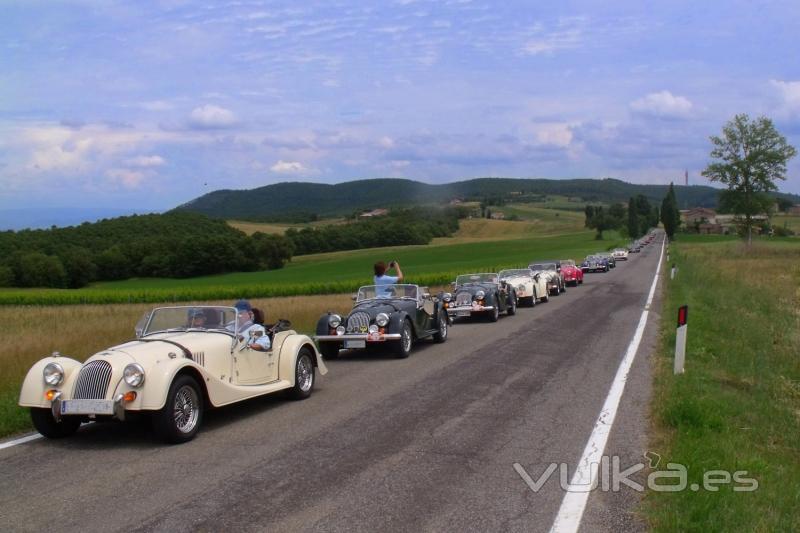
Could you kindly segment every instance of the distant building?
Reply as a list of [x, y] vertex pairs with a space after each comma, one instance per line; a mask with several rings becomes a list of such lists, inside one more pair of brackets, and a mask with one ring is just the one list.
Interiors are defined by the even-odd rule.
[[798, 204], [792, 206], [788, 208], [787, 213], [787, 214], [791, 215], [800, 216], [800, 204]]
[[388, 209], [387, 209], [380, 208], [365, 212], [359, 215], [360, 218], [367, 218], [381, 216], [388, 214]]
[[698, 223], [702, 223], [717, 224], [717, 214], [715, 210], [707, 208], [698, 207], [681, 211], [680, 212], [681, 221], [684, 226], [692, 226]]
[[463, 203], [463, 201], [462, 200], [458, 198], [454, 198], [448, 203], [451, 205], [459, 205]]

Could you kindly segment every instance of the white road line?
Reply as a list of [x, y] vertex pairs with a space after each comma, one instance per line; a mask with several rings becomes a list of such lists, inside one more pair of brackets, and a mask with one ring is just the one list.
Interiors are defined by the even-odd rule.
[[36, 433], [21, 438], [6, 442], [0, 444], [0, 450], [12, 447], [18, 445], [26, 443], [44, 437], [40, 434]]
[[598, 468], [617, 413], [631, 367], [641, 341], [658, 280], [664, 252], [664, 240], [662, 240], [661, 254], [646, 303], [633, 337], [618, 370], [579, 463], [568, 490], [564, 497], [550, 532], [555, 533], [576, 533], [579, 528], [591, 489], [595, 486]]

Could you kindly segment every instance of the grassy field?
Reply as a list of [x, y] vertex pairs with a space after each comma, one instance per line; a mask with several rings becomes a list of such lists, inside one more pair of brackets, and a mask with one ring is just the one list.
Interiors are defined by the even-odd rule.
[[243, 297], [268, 297], [349, 292], [371, 280], [371, 265], [378, 260], [398, 259], [409, 282], [425, 285], [435, 285], [449, 282], [458, 274], [470, 271], [482, 271], [526, 265], [533, 259], [560, 258], [581, 258], [590, 253], [613, 248], [623, 242], [615, 232], [607, 232], [605, 240], [596, 242], [592, 231], [582, 231], [577, 233], [547, 236], [516, 237], [503, 240], [484, 240], [420, 246], [393, 247], [299, 256], [283, 269], [270, 271], [246, 272], [186, 279], [169, 279], [147, 278], [95, 284], [87, 288], [72, 290], [46, 289], [0, 289], [0, 304], [11, 305], [99, 303], [124, 303], [205, 300]]
[[800, 216], [794, 215], [779, 214], [773, 216], [771, 221], [773, 226], [780, 227], [784, 227], [784, 226], [793, 231], [797, 234], [800, 234]]
[[307, 227], [315, 227], [328, 225], [341, 224], [346, 222], [344, 219], [339, 218], [335, 219], [327, 219], [304, 224], [262, 223], [231, 220], [226, 222], [231, 226], [242, 231], [248, 235], [251, 235], [256, 232], [260, 232], [268, 234], [276, 234], [280, 235], [284, 234], [286, 230], [290, 228], [301, 229]]
[[[741, 243], [697, 237], [672, 243], [670, 260], [680, 268], [675, 281], [667, 281], [662, 328], [662, 349], [656, 363], [650, 450], [660, 453], [664, 463], [680, 463], [688, 468], [688, 484], [699, 483], [700, 491], [648, 492], [643, 508], [655, 531], [800, 531], [800, 488], [800, 356], [800, 244], [795, 240], [757, 241], [751, 253], [746, 252]], [[689, 304], [689, 317], [686, 374], [672, 376], [676, 307]], [[734, 492], [737, 483], [724, 484], [715, 492], [703, 489], [704, 473], [713, 470], [748, 471], [740, 476], [757, 479], [759, 488], [753, 492]]]

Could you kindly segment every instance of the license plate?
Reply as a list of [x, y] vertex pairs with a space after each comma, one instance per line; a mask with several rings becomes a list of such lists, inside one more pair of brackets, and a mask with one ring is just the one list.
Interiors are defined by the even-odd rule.
[[366, 341], [364, 340], [348, 340], [350, 341], [345, 341], [344, 345], [345, 349], [360, 348], [365, 348], [366, 346]]
[[457, 311], [456, 316], [459, 317], [467, 317], [471, 316], [471, 311], [467, 311]]
[[61, 402], [61, 414], [102, 414], [111, 415], [114, 411], [113, 401], [109, 400], [85, 399], [80, 399], [76, 400], [66, 400]]

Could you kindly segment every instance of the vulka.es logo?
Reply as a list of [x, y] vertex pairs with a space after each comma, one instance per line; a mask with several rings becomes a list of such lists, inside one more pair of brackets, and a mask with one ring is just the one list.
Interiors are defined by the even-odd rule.
[[[622, 470], [619, 456], [602, 456], [600, 463], [591, 463], [589, 481], [583, 485], [570, 483], [569, 466], [565, 463], [552, 463], [535, 479], [517, 462], [512, 466], [533, 492], [538, 492], [549, 481], [557, 469], [559, 473], [558, 479], [561, 489], [568, 492], [590, 492], [598, 489], [604, 492], [619, 492], [623, 485], [639, 492], [644, 492], [645, 486], [630, 478], [647, 467], [645, 463], [636, 463]], [[653, 470], [646, 477], [646, 489], [659, 492], [677, 492], [685, 490], [698, 491], [702, 489], [711, 492], [719, 491], [720, 486], [733, 484], [733, 492], [751, 492], [757, 490], [759, 485], [756, 479], [747, 477], [748, 471], [711, 470], [704, 472], [702, 484], [695, 483], [689, 484], [687, 467], [678, 463], [666, 463], [666, 469], [656, 470], [661, 461], [661, 456], [654, 452], [646, 452], [644, 456]]]

